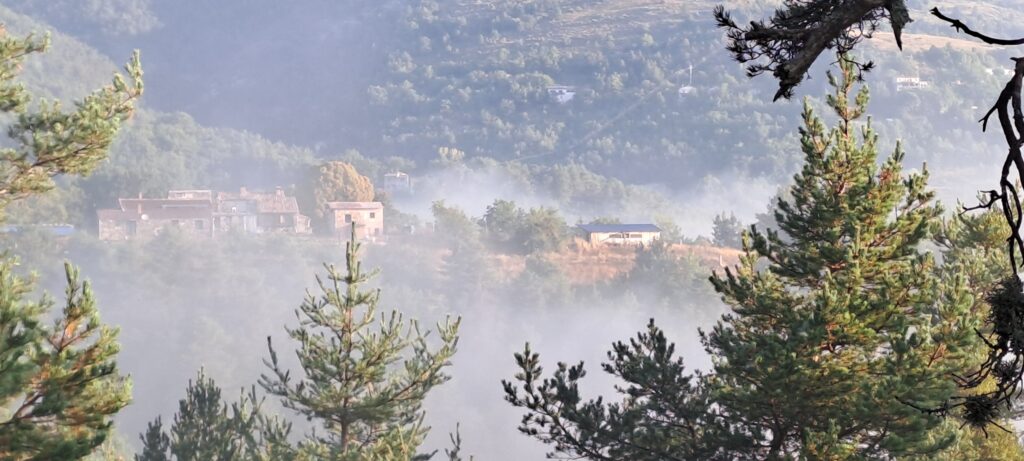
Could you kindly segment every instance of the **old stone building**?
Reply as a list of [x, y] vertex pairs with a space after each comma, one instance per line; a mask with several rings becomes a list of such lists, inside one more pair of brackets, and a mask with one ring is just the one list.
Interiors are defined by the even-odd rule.
[[310, 234], [309, 218], [299, 212], [298, 205], [294, 197], [288, 196], [280, 188], [270, 193], [251, 192], [242, 187], [238, 193], [216, 192], [209, 190], [174, 190], [168, 192], [167, 198], [144, 198], [118, 199], [118, 209], [97, 210], [100, 240], [150, 239], [170, 228], [198, 237], [211, 237], [232, 232], [257, 233], [285, 233]]
[[213, 217], [214, 207], [211, 200], [200, 198], [151, 199], [141, 198], [125, 199], [118, 199], [119, 209], [98, 210], [98, 233], [101, 240], [151, 239], [170, 228], [198, 237], [210, 237], [214, 235]]
[[283, 233], [306, 234], [310, 233], [310, 219], [301, 213], [295, 197], [286, 195], [283, 189], [278, 188], [272, 193], [252, 192], [243, 187], [237, 192], [218, 192], [217, 197], [217, 219], [218, 231], [236, 230], [252, 233]]
[[327, 207], [327, 217], [329, 232], [346, 238], [354, 226], [357, 239], [362, 240], [377, 241], [383, 239], [384, 232], [383, 219], [383, 205], [379, 202], [328, 202]]

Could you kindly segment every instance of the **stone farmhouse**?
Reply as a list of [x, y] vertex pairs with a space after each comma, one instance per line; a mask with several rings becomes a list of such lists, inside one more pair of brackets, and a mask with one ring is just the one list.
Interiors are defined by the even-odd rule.
[[209, 190], [170, 190], [166, 198], [122, 198], [118, 200], [118, 208], [98, 210], [98, 235], [101, 240], [148, 240], [171, 228], [196, 237], [212, 237], [230, 232], [310, 234], [309, 218], [301, 214], [294, 197], [286, 196], [281, 188], [269, 193], [250, 192], [243, 187], [238, 193], [216, 192]]
[[310, 233], [310, 218], [301, 213], [295, 197], [287, 196], [281, 188], [277, 188], [273, 193], [260, 193], [249, 191], [243, 187], [237, 192], [218, 192], [216, 201], [217, 205], [217, 228], [224, 231], [235, 230], [251, 233], [285, 233], [306, 234]]
[[384, 232], [383, 221], [383, 205], [379, 202], [327, 202], [327, 226], [331, 233], [343, 238], [348, 238], [354, 226], [355, 232], [355, 238], [359, 240], [378, 241], [382, 240]]

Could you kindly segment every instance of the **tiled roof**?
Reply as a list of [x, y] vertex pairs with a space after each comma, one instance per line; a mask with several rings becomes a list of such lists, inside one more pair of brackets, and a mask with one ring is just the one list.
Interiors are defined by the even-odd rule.
[[264, 194], [256, 199], [258, 212], [263, 213], [299, 213], [299, 208], [295, 197], [285, 196], [270, 194]]

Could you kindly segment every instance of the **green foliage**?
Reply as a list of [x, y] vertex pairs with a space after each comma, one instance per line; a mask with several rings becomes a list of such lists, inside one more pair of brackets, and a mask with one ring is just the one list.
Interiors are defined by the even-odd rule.
[[78, 271], [69, 264], [65, 265], [66, 280], [65, 305], [50, 327], [45, 325], [46, 318], [54, 304], [48, 297], [34, 303], [24, 300], [32, 290], [31, 284], [14, 273], [14, 262], [7, 258], [0, 265], [0, 408], [10, 409], [0, 415], [0, 459], [24, 460], [81, 459], [104, 442], [111, 430], [113, 416], [130, 401], [131, 385], [127, 378], [120, 375], [115, 360], [119, 347], [117, 340], [118, 331], [101, 323], [89, 282], [79, 282]]
[[479, 242], [479, 226], [471, 219], [459, 208], [446, 206], [444, 200], [434, 201], [431, 208], [434, 219], [434, 231], [437, 236], [439, 241], [444, 242], [447, 246], [452, 247], [460, 245], [464, 242]]
[[[160, 26], [160, 22], [152, 10], [151, 0], [15, 0], [7, 2], [8, 6], [31, 14], [36, 17], [45, 18], [49, 22], [69, 31], [90, 33], [97, 29], [104, 35], [110, 36], [121, 35], [136, 35], [150, 31]], [[82, 27], [84, 23], [92, 27]]]
[[261, 411], [262, 400], [257, 399], [254, 389], [248, 393], [243, 392], [238, 402], [229, 405], [222, 399], [220, 387], [200, 369], [195, 381], [189, 381], [185, 398], [181, 399], [171, 427], [169, 436], [163, 431], [160, 417], [147, 425], [147, 430], [139, 436], [143, 444], [143, 452], [135, 457], [136, 461], [230, 461], [241, 459], [252, 460], [285, 460], [295, 458], [287, 440], [290, 425], [271, 417], [265, 416]]
[[525, 210], [516, 206], [515, 202], [499, 199], [489, 205], [480, 222], [488, 242], [495, 250], [527, 254], [560, 250], [569, 238], [570, 233], [564, 218], [553, 208], [541, 207]]
[[465, 152], [456, 148], [450, 147], [442, 147], [438, 149], [438, 162], [443, 166], [450, 166], [459, 164], [463, 162], [465, 158]]
[[511, 249], [516, 247], [516, 242], [521, 231], [521, 225], [524, 219], [524, 211], [512, 201], [498, 199], [488, 206], [482, 219], [482, 223], [489, 241], [494, 247]]
[[486, 250], [478, 240], [468, 239], [453, 243], [450, 253], [443, 258], [442, 274], [444, 278], [444, 288], [451, 305], [464, 306], [471, 306], [480, 304], [489, 294], [489, 290], [495, 280], [495, 271], [494, 264]]
[[438, 325], [440, 344], [433, 350], [415, 321], [408, 322], [396, 311], [378, 314], [379, 291], [363, 291], [361, 287], [373, 274], [363, 273], [358, 256], [360, 246], [353, 236], [346, 249], [346, 271], [342, 274], [334, 265], [326, 265], [327, 279], [318, 278], [320, 296], [309, 295], [296, 313], [300, 320], [299, 326], [287, 329], [289, 336], [300, 344], [296, 354], [304, 374], [296, 380], [281, 364], [268, 336], [270, 358], [266, 363], [272, 374], [261, 376], [260, 385], [271, 394], [281, 397], [284, 406], [313, 422], [318, 430], [307, 435], [299, 444], [301, 455], [312, 459], [356, 460], [425, 459], [417, 452], [429, 429], [423, 423], [422, 403], [431, 390], [449, 379], [444, 372], [456, 350], [459, 320]]
[[48, 38], [38, 39], [30, 35], [26, 38], [11, 37], [5, 30], [0, 30], [0, 111], [14, 119], [6, 131], [16, 146], [0, 149], [0, 162], [3, 172], [0, 176], [0, 207], [5, 207], [12, 201], [50, 190], [55, 186], [52, 177], [60, 175], [87, 175], [107, 157], [107, 152], [123, 121], [133, 113], [134, 102], [143, 92], [142, 70], [137, 51], [125, 69], [132, 83], [128, 84], [120, 74], [116, 74], [111, 84], [95, 92], [76, 103], [73, 111], [65, 112], [59, 103], [33, 99], [24, 86], [15, 82], [25, 56], [46, 50]]
[[714, 244], [721, 247], [738, 248], [742, 246], [741, 238], [743, 231], [743, 225], [731, 212], [727, 218], [724, 213], [715, 216], [713, 220], [713, 230], [712, 235]]
[[556, 251], [562, 248], [569, 235], [568, 229], [565, 221], [555, 209], [546, 207], [532, 208], [526, 213], [521, 231], [522, 235], [522, 244], [526, 251], [530, 253]]
[[326, 206], [328, 202], [341, 201], [370, 202], [375, 197], [373, 184], [370, 179], [360, 174], [353, 165], [339, 161], [332, 161], [323, 164], [313, 171], [304, 188], [312, 188], [299, 194], [305, 199], [306, 212], [320, 219], [326, 217]]
[[[1009, 269], [1006, 255], [1005, 220], [999, 211], [992, 210], [981, 213], [958, 213], [937, 226], [934, 240], [942, 252], [943, 263], [942, 270], [945, 277], [963, 277], [974, 295], [970, 315], [974, 318], [987, 316], [991, 309], [985, 295], [994, 291]], [[1024, 460], [1024, 450], [1015, 434], [996, 429], [987, 431], [968, 425], [963, 425], [959, 418], [948, 418], [944, 424], [957, 427], [958, 439], [952, 448], [932, 457], [921, 457], [921, 459], [950, 460], [970, 459], [987, 460]], [[994, 381], [989, 380], [978, 391], [982, 392], [994, 388]], [[984, 358], [981, 350], [973, 363], [980, 363]], [[1013, 427], [1005, 421], [1000, 424], [1005, 427]]]
[[179, 461], [188, 461], [213, 460], [229, 461], [239, 456], [243, 443], [243, 437], [245, 432], [244, 422], [230, 416], [227, 406], [222, 401], [220, 388], [200, 370], [195, 381], [189, 381], [185, 398], [179, 401], [179, 408], [170, 431], [171, 435], [170, 453]]
[[843, 59], [840, 78], [829, 78], [836, 91], [826, 101], [840, 122], [829, 131], [806, 103], [801, 134], [805, 163], [794, 184], [791, 198], [778, 201], [778, 231], [752, 232], [739, 266], [710, 280], [733, 311], [702, 337], [715, 365], [710, 386], [717, 407], [733, 431], [753, 439], [739, 450], [757, 459], [870, 459], [928, 453], [949, 446], [954, 436], [937, 417], [920, 411], [905, 402], [924, 407], [941, 403], [956, 392], [950, 376], [961, 371], [975, 344], [973, 330], [979, 318], [969, 315], [973, 300], [961, 276], [942, 276], [930, 255], [918, 249], [941, 214], [926, 186], [926, 174], [902, 175], [903, 152], [898, 148], [879, 167], [876, 163], [876, 137], [870, 126], [857, 123], [867, 107], [868, 93], [864, 87], [851, 99], [856, 74], [853, 63]]
[[171, 461], [170, 452], [170, 439], [163, 429], [161, 418], [157, 417], [153, 422], [147, 424], [147, 430], [139, 437], [142, 443], [142, 451], [134, 457], [134, 461]]
[[528, 306], [534, 308], [552, 308], [565, 309], [574, 299], [574, 293], [566, 274], [548, 256], [534, 254], [526, 257], [523, 271], [507, 287], [509, 299], [516, 299], [519, 306]]
[[525, 412], [518, 430], [554, 447], [549, 457], [583, 458], [595, 460], [702, 460], [729, 459], [718, 444], [725, 429], [718, 421], [706, 391], [701, 384], [702, 376], [687, 374], [681, 358], [675, 357], [675, 347], [652, 320], [646, 329], [627, 343], [616, 342], [608, 353], [608, 362], [601, 364], [602, 370], [624, 382], [615, 388], [622, 396], [622, 402], [606, 402], [601, 398], [585, 400], [580, 391], [580, 384], [586, 373], [582, 362], [571, 366], [560, 362], [551, 378], [545, 378], [538, 354], [533, 352], [528, 343], [523, 352], [515, 354], [518, 371], [514, 381], [502, 381], [506, 401]]
[[107, 437], [107, 439], [88, 456], [83, 459], [86, 461], [127, 461], [132, 459], [132, 450], [124, 439], [115, 433]]
[[[450, 438], [452, 445], [452, 449], [446, 449], [445, 452], [448, 461], [462, 461], [462, 437], [457, 426], [455, 434], [450, 434]], [[474, 459], [471, 455], [468, 461], [473, 461]]]
[[679, 308], [685, 307], [691, 309], [696, 315], [709, 320], [712, 315], [717, 315], [718, 311], [707, 308], [716, 301], [706, 282], [707, 269], [701, 266], [695, 257], [674, 254], [670, 244], [664, 240], [658, 240], [648, 246], [638, 248], [633, 268], [617, 283], [612, 284], [612, 289], [616, 291], [622, 290], [634, 292], [643, 301], [651, 305], [664, 305]]

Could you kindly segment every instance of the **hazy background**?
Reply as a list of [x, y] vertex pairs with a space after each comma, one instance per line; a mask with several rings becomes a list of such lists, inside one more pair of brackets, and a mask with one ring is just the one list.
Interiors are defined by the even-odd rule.
[[[346, 160], [376, 182], [394, 168], [411, 174], [415, 190], [391, 197], [394, 208], [424, 230], [432, 223], [431, 204], [440, 200], [478, 218], [495, 199], [513, 200], [523, 208], [555, 207], [569, 225], [601, 217], [630, 222], [673, 222], [687, 243], [711, 236], [714, 215], [733, 212], [744, 224], [754, 223], [795, 171], [801, 158], [796, 132], [803, 96], [819, 108], [827, 60], [821, 61], [793, 101], [771, 103], [775, 83], [769, 78], [748, 80], [726, 51], [708, 12], [715, 3], [698, 0], [435, 0], [388, 1], [10, 0], [0, 7], [0, 20], [16, 33], [51, 31], [53, 50], [26, 62], [26, 83], [48, 97], [69, 101], [104, 83], [132, 49], [141, 48], [147, 87], [141, 110], [123, 132], [108, 162], [88, 179], [62, 181], [59, 190], [14, 209], [12, 220], [24, 224], [73, 223], [81, 232], [66, 243], [32, 232], [10, 239], [26, 270], [38, 270], [41, 288], [60, 289], [60, 259], [72, 260], [94, 284], [105, 320], [121, 327], [121, 365], [134, 379], [134, 403], [118, 416], [119, 432], [130, 441], [158, 414], [169, 420], [189, 378], [202, 366], [230, 394], [257, 381], [266, 356], [265, 337], [272, 334], [280, 351], [291, 350], [282, 333], [323, 261], [341, 261], [343, 249], [331, 241], [274, 237], [195, 241], [170, 233], [150, 243], [106, 243], [95, 240], [95, 209], [113, 206], [118, 196], [160, 196], [175, 188], [299, 187], [309, 166], [328, 160]], [[604, 275], [597, 280], [580, 280], [569, 255], [507, 255], [486, 246], [466, 259], [450, 257], [452, 243], [430, 235], [397, 236], [387, 245], [367, 248], [368, 265], [380, 267], [384, 304], [430, 324], [450, 315], [463, 316], [462, 338], [450, 381], [432, 395], [427, 410], [433, 431], [427, 449], [447, 447], [447, 434], [461, 421], [465, 451], [485, 460], [543, 459], [544, 448], [514, 431], [520, 415], [502, 401], [499, 381], [514, 374], [512, 355], [528, 340], [551, 368], [558, 361], [586, 360], [591, 372], [586, 392], [610, 392], [597, 366], [611, 342], [629, 337], [655, 317], [694, 368], [708, 365], [695, 329], [712, 324], [723, 308], [706, 281], [716, 258], [684, 258], [669, 270], [645, 273], [606, 255], [583, 262]], [[929, 165], [932, 186], [949, 208], [996, 184], [993, 166], [1003, 154], [998, 133], [982, 134], [976, 122], [1005, 80], [1008, 54], [948, 36], [948, 29], [928, 20], [923, 8], [937, 5], [953, 14], [966, 13], [992, 34], [1021, 35], [1005, 26], [1024, 23], [1015, 1], [967, 2], [917, 2], [902, 55], [884, 30], [862, 50], [879, 66], [866, 77], [872, 90], [871, 114], [884, 153], [903, 139], [908, 168]], [[724, 1], [742, 17], [763, 17], [777, 1]], [[562, 105], [546, 95], [548, 85], [573, 85], [576, 98]], [[896, 77], [914, 76], [931, 82], [927, 89], [896, 91]], [[467, 154], [457, 165], [438, 161], [440, 147], [456, 147]]]

